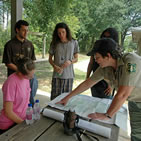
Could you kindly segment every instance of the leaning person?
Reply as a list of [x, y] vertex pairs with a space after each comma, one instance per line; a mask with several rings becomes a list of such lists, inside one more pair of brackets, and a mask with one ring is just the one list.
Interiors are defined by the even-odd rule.
[[111, 104], [106, 113], [92, 113], [87, 116], [90, 118], [96, 120], [107, 120], [115, 115], [115, 114], [120, 108], [124, 103], [127, 99], [129, 101], [128, 103], [130, 119], [131, 131], [131, 141], [141, 141], [141, 93], [140, 95], [141, 89], [141, 73], [140, 69], [141, 65], [141, 57], [134, 53], [132, 53], [120, 54], [115, 41], [109, 38], [102, 38], [104, 39], [97, 40], [94, 46], [93, 51], [94, 56], [96, 61], [99, 65], [100, 67], [96, 70], [92, 76], [83, 82], [67, 96], [64, 98], [59, 102], [57, 103], [66, 104], [70, 97], [74, 96], [86, 90], [91, 87], [98, 82], [103, 79], [106, 79], [113, 83], [114, 87], [116, 88], [117, 92]]
[[1, 110], [0, 117], [0, 133], [14, 125], [14, 124], [23, 122], [25, 120], [26, 116], [26, 110], [28, 106], [30, 96], [30, 92], [31, 90], [29, 80], [33, 78], [35, 70], [35, 66], [34, 62], [30, 59], [26, 57], [25, 57], [21, 59], [18, 59], [17, 64], [17, 72], [14, 73], [9, 76], [3, 85], [2, 89], [3, 95], [3, 109]]
[[72, 91], [73, 81], [74, 77], [74, 73], [73, 64], [77, 62], [78, 60], [78, 56], [79, 48], [77, 40], [74, 40], [71, 35], [71, 32], [67, 24], [63, 23], [58, 23], [55, 28], [53, 34], [51, 45], [49, 51], [49, 61], [53, 68], [52, 84], [51, 95], [51, 100], [52, 100], [62, 93]]

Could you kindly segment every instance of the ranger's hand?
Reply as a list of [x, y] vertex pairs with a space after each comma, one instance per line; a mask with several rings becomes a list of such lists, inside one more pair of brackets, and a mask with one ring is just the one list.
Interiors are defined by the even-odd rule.
[[60, 101], [55, 104], [61, 104], [65, 106], [67, 103], [69, 99], [68, 97], [67, 99], [67, 96]]
[[90, 118], [96, 120], [108, 120], [109, 118], [103, 113], [92, 113], [87, 116]]

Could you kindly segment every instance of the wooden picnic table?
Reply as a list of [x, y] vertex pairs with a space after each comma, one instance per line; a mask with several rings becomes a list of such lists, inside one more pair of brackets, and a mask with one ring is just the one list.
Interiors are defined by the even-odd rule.
[[[0, 136], [0, 141], [77, 141], [77, 140], [76, 136], [67, 136], [64, 132], [63, 124], [62, 123], [41, 115], [41, 119], [37, 121], [36, 121], [31, 125], [26, 125], [26, 123], [24, 122], [15, 126], [7, 131], [1, 135]], [[107, 126], [105, 127], [110, 127], [112, 130], [111, 137], [110, 139], [97, 135], [93, 133], [88, 132], [88, 134], [91, 134], [99, 139], [99, 141], [118, 141], [119, 131], [119, 127], [115, 126], [117, 125], [112, 125], [103, 123], [96, 121], [95, 121], [97, 124]], [[92, 141], [87, 136], [83, 135], [81, 137], [83, 141]]]

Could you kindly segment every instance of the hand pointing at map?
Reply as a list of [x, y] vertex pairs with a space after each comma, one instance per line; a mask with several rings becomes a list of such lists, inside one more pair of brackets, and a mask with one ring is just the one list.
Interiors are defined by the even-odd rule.
[[70, 95], [68, 95], [60, 101], [55, 104], [61, 104], [66, 105], [66, 104], [71, 97], [81, 93], [82, 92], [86, 90], [95, 84], [95, 82], [94, 82], [89, 78], [83, 82], [76, 88], [71, 92], [68, 94]]
[[59, 104], [66, 105], [70, 97], [68, 96], [70, 95], [67, 96], [60, 101], [55, 104]]

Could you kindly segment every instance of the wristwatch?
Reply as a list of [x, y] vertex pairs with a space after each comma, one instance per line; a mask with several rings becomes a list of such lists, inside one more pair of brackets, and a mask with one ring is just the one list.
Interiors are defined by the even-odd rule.
[[111, 119], [113, 117], [110, 117], [108, 113], [103, 114], [108, 118]]

